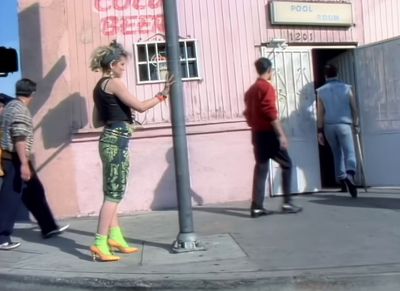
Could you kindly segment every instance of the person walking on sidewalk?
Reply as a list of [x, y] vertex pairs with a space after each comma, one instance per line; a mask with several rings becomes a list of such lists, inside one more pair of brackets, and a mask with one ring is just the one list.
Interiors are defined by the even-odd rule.
[[99, 143], [99, 151], [103, 167], [103, 184], [104, 200], [100, 211], [97, 231], [94, 244], [90, 248], [94, 260], [99, 259], [103, 261], [113, 261], [120, 260], [119, 256], [113, 255], [112, 250], [117, 250], [123, 253], [135, 253], [139, 250], [128, 245], [123, 235], [117, 215], [117, 208], [125, 193], [129, 169], [129, 158], [128, 145], [132, 132], [132, 119], [131, 108], [142, 113], [167, 99], [172, 81], [172, 77], [167, 81], [162, 92], [157, 93], [153, 98], [142, 101], [129, 92], [122, 80], [128, 58], [128, 52], [114, 40], [110, 45], [98, 47], [92, 54], [90, 67], [94, 71], [101, 70], [102, 76], [95, 86], [93, 93], [94, 102], [93, 123], [95, 127], [104, 126]]
[[326, 84], [317, 89], [317, 104], [318, 140], [321, 145], [325, 145], [324, 133], [333, 154], [336, 179], [340, 183], [341, 187], [347, 188], [353, 198], [357, 198], [358, 192], [354, 182], [354, 178], [356, 171], [356, 157], [354, 144], [352, 126], [357, 134], [359, 130], [359, 121], [354, 94], [350, 85], [338, 80], [336, 67], [329, 64], [324, 67], [324, 72]]
[[272, 63], [268, 58], [260, 58], [254, 63], [259, 76], [255, 83], [249, 88], [245, 94], [245, 108], [244, 115], [248, 124], [251, 128], [251, 135], [255, 160], [252, 191], [252, 199], [250, 213], [253, 218], [273, 213], [263, 207], [265, 192], [265, 186], [268, 170], [269, 162], [271, 158], [278, 163], [282, 170], [283, 203], [281, 209], [283, 213], [297, 213], [303, 209], [291, 203], [290, 191], [292, 168], [292, 162], [288, 152], [288, 140], [278, 117], [277, 100], [277, 94], [275, 88], [271, 83], [271, 79], [273, 74]]
[[[0, 94], [0, 116], [1, 116], [4, 109], [4, 108], [9, 101], [13, 100], [13, 98], [5, 94], [1, 93]], [[3, 179], [2, 178], [4, 175], [4, 173], [1, 162], [0, 163], [0, 189], [2, 184]], [[0, 141], [1, 139], [2, 133], [0, 129]], [[0, 148], [0, 159], [1, 157], [1, 153], [2, 151], [0, 146]]]
[[0, 127], [1, 135], [0, 143], [1, 147], [1, 161], [4, 174], [1, 178], [2, 182], [0, 193], [0, 250], [10, 250], [20, 246], [20, 242], [13, 242], [10, 237], [13, 231], [18, 209], [20, 205], [21, 199], [27, 208], [33, 215], [41, 229], [43, 238], [49, 238], [60, 234], [70, 226], [68, 225], [61, 227], [58, 226], [48, 205], [45, 194], [44, 188], [30, 160], [33, 141], [33, 126], [31, 114], [28, 107], [36, 90], [36, 84], [32, 81], [28, 79], [22, 79], [16, 82], [16, 98], [12, 100], [8, 98], [4, 99], [7, 103], [1, 115]]

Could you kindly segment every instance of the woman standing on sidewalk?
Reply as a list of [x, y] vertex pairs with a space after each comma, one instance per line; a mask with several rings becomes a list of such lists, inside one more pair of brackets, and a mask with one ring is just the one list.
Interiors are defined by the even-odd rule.
[[90, 248], [94, 261], [97, 257], [102, 261], [115, 261], [121, 258], [112, 254], [112, 250], [117, 250], [123, 253], [133, 253], [138, 252], [138, 248], [130, 247], [125, 240], [120, 227], [117, 214], [117, 208], [125, 193], [129, 168], [128, 142], [133, 130], [131, 126], [133, 122], [130, 109], [143, 112], [155, 106], [167, 98], [172, 82], [172, 77], [167, 81], [162, 92], [157, 93], [153, 98], [142, 101], [129, 92], [122, 79], [129, 53], [119, 44], [114, 41], [108, 46], [98, 47], [92, 54], [90, 67], [94, 71], [102, 70], [103, 75], [95, 87], [93, 93], [94, 102], [93, 123], [95, 127], [105, 126], [100, 138], [99, 151], [103, 166], [103, 181], [104, 201], [100, 211], [97, 231], [94, 244]]

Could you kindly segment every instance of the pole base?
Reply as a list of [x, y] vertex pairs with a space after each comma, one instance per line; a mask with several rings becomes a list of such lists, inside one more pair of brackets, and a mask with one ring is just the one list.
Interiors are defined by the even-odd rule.
[[196, 235], [193, 233], [179, 233], [177, 239], [173, 242], [172, 247], [172, 252], [177, 253], [181, 253], [197, 251], [206, 251], [206, 248], [197, 239]]

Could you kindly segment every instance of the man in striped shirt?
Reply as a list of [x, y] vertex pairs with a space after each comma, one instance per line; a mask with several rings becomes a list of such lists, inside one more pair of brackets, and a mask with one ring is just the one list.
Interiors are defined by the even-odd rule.
[[[5, 106], [8, 102], [15, 99], [5, 94], [1, 93], [0, 94], [0, 118], [2, 115], [2, 113]], [[4, 175], [4, 171], [3, 171], [1, 163], [0, 164], [0, 189], [1, 187], [2, 182], [2, 178]], [[0, 130], [0, 132], [0, 141], [2, 134]], [[0, 148], [0, 158], [1, 156], [1, 146]]]
[[61, 233], [70, 226], [59, 227], [56, 223], [51, 211], [47, 203], [43, 186], [37, 175], [30, 161], [31, 152], [33, 143], [33, 128], [32, 117], [28, 107], [32, 100], [32, 96], [36, 90], [36, 84], [32, 81], [28, 79], [21, 79], [16, 84], [16, 96], [15, 100], [9, 101], [3, 111], [0, 121], [0, 129], [2, 133], [0, 144], [2, 151], [1, 156], [4, 172], [3, 181], [0, 193], [0, 250], [10, 250], [20, 246], [20, 242], [12, 242], [10, 237], [12, 233], [17, 213], [21, 200], [36, 219], [41, 229], [43, 238], [48, 238]]

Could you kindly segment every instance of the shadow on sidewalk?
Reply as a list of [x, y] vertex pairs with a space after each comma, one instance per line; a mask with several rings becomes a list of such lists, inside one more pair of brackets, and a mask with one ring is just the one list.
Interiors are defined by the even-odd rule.
[[[47, 245], [59, 248], [63, 252], [73, 255], [82, 260], [92, 260], [90, 255], [88, 246], [79, 244], [74, 241], [74, 240], [67, 238], [63, 235], [47, 239], [43, 239], [41, 236], [40, 230], [38, 231], [38, 227], [34, 226], [34, 227], [22, 229], [15, 229], [14, 234], [15, 237], [18, 237], [25, 241], [35, 243]], [[84, 252], [88, 254], [84, 254]]]
[[[250, 218], [249, 212], [249, 208], [226, 207], [206, 207], [200, 206], [202, 207], [193, 207], [194, 212], [195, 211], [199, 211], [211, 213], [215, 214], [226, 215], [234, 216], [244, 218]], [[245, 212], [245, 214], [243, 213], [241, 212]]]
[[[164, 249], [171, 253], [171, 244], [155, 242], [145, 240], [137, 239], [130, 238], [126, 236], [125, 238], [128, 243], [136, 245], [142, 248], [145, 246], [155, 247], [157, 248]], [[94, 238], [94, 234], [93, 232], [78, 230], [69, 228], [67, 232], [74, 233], [80, 235], [92, 237]], [[89, 246], [85, 246], [86, 249], [89, 249]]]
[[357, 199], [352, 199], [348, 194], [344, 193], [340, 195], [326, 195], [316, 194], [312, 196], [319, 199], [312, 200], [309, 202], [323, 205], [342, 206], [349, 207], [372, 208], [384, 209], [399, 210], [400, 208], [400, 198], [380, 197], [364, 197], [362, 196], [364, 192], [360, 192]]
[[[23, 240], [28, 242], [46, 245], [54, 247], [59, 248], [59, 250], [65, 253], [70, 254], [82, 260], [88, 261], [92, 260], [89, 249], [90, 245], [83, 245], [78, 243], [74, 240], [66, 237], [66, 233], [72, 233], [80, 235], [94, 237], [94, 235], [92, 232], [77, 230], [70, 227], [65, 233], [53, 238], [46, 239], [42, 239], [40, 231], [37, 226], [33, 226], [33, 227], [21, 229], [15, 229], [13, 236], [18, 237]], [[167, 243], [162, 243], [130, 238], [126, 237], [127, 242], [131, 244], [137, 245], [141, 248], [144, 249], [145, 246], [150, 247], [154, 247], [166, 250], [170, 253], [172, 253], [171, 244]]]

